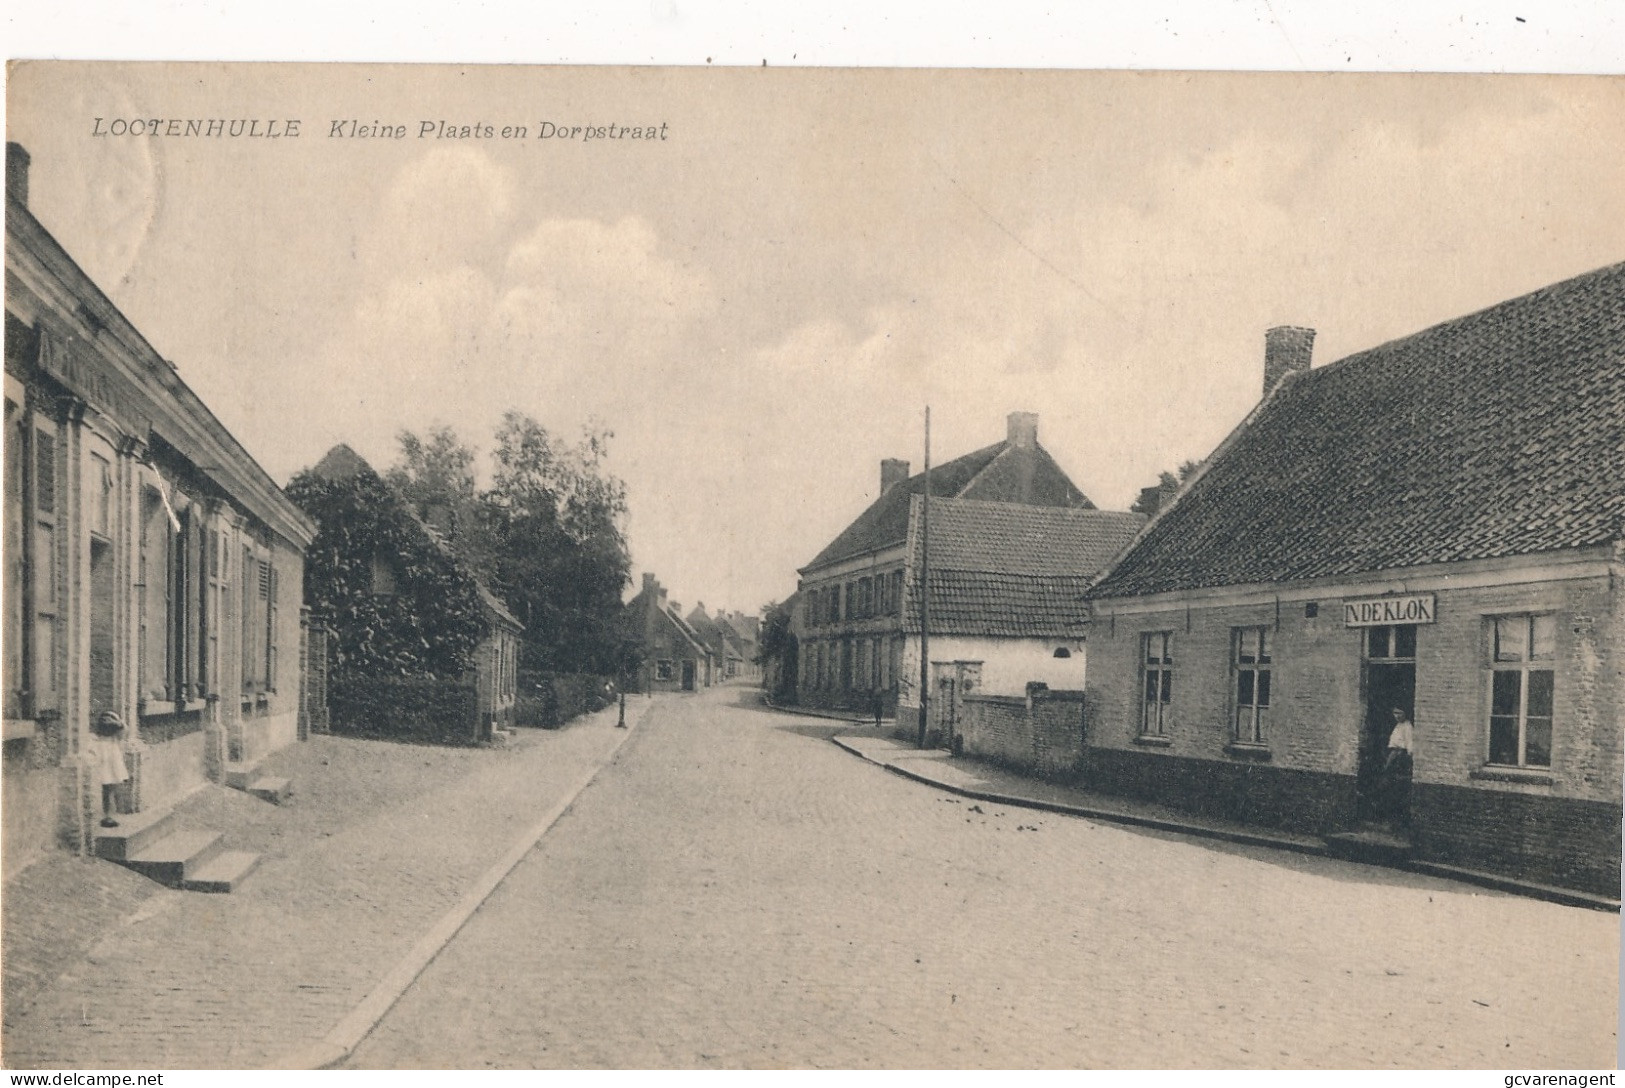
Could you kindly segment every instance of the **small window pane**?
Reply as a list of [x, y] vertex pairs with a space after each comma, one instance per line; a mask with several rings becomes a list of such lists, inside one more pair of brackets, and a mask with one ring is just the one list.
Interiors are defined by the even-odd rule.
[[1524, 661], [1527, 652], [1528, 624], [1527, 616], [1497, 618], [1495, 622], [1495, 659], [1499, 661]]
[[1264, 628], [1259, 628], [1259, 646], [1258, 661], [1262, 664], [1267, 664], [1271, 661], [1269, 649], [1269, 639], [1268, 630]]
[[1518, 761], [1518, 730], [1516, 717], [1492, 716], [1490, 722], [1490, 752], [1489, 759], [1491, 763], [1505, 765], [1516, 765]]
[[1533, 616], [1530, 658], [1539, 660], [1550, 659], [1555, 655], [1556, 628], [1556, 617], [1551, 615]]
[[1383, 627], [1368, 628], [1368, 658], [1389, 658], [1390, 632], [1391, 628]]
[[1527, 714], [1532, 718], [1538, 716], [1550, 718], [1553, 713], [1553, 672], [1549, 670], [1529, 670], [1528, 677]]
[[1254, 686], [1254, 673], [1250, 670], [1244, 670], [1237, 673], [1237, 701], [1240, 706], [1253, 706]]
[[1161, 675], [1162, 680], [1161, 685], [1161, 703], [1171, 703], [1171, 683], [1172, 671], [1164, 671]]
[[1259, 670], [1257, 684], [1257, 705], [1262, 708], [1270, 706], [1271, 673], [1267, 670]]
[[1155, 702], [1158, 696], [1159, 684], [1157, 671], [1147, 671], [1145, 675], [1145, 693], [1144, 698], [1147, 703]]
[[1393, 657], [1403, 659], [1409, 659], [1416, 657], [1416, 638], [1417, 630], [1415, 626], [1408, 625], [1394, 628], [1394, 640]]
[[1491, 714], [1496, 715], [1509, 715], [1515, 718], [1518, 712], [1521, 684], [1521, 674], [1516, 671], [1496, 671], [1493, 677]]
[[1551, 763], [1551, 751], [1552, 719], [1548, 717], [1537, 717], [1531, 714], [1527, 719], [1525, 733], [1526, 742], [1525, 764], [1532, 766], [1550, 767]]

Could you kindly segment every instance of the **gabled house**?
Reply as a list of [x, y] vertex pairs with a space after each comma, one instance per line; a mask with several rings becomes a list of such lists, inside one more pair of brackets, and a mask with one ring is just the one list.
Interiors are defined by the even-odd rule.
[[[1140, 526], [1138, 515], [1098, 512], [1037, 441], [1037, 415], [1020, 411], [1009, 416], [1006, 440], [931, 469], [931, 660], [938, 674], [980, 672], [983, 690], [1023, 692], [1028, 683], [1062, 679], [1075, 687], [1082, 685], [1082, 611], [1077, 601], [1087, 577], [1112, 557]], [[909, 476], [907, 461], [882, 461], [880, 496], [800, 572], [795, 623], [798, 671], [797, 699], [801, 704], [899, 715], [899, 727], [910, 733], [917, 714], [921, 619], [918, 582], [924, 534], [925, 473]]]
[[739, 678], [751, 681], [759, 681], [762, 675], [761, 666], [758, 662], [760, 619], [737, 611], [732, 611], [725, 614], [718, 613], [717, 622], [726, 626], [735, 644], [740, 663], [737, 672], [728, 672], [728, 679]]
[[154, 814], [204, 782], [224, 782], [300, 736], [300, 610], [305, 551], [316, 529], [99, 286], [93, 282], [28, 209], [28, 152], [6, 145], [5, 347], [4, 833], [7, 875], [57, 845], [97, 852], [122, 833], [98, 829], [102, 799], [90, 758], [91, 725], [104, 713], [120, 717], [127, 782], [121, 791], [120, 811]]
[[661, 691], [696, 691], [712, 683], [713, 658], [700, 633], [684, 619], [652, 572], [642, 576], [642, 589], [622, 609], [623, 640], [641, 660], [636, 689], [646, 693]]
[[[1618, 896], [1622, 725], [1625, 721], [1625, 283], [1625, 264], [1605, 268], [1311, 370], [1312, 331], [1285, 327], [1267, 334], [1264, 399], [1091, 589], [1088, 776], [1098, 786], [1249, 821], [1334, 835], [1370, 835], [1381, 817], [1416, 858]], [[1414, 722], [1409, 781], [1384, 771], [1389, 740], [1400, 715]]]
[[288, 491], [320, 527], [310, 552], [307, 603], [322, 615], [332, 632], [329, 693], [332, 730], [459, 743], [481, 743], [513, 724], [521, 624], [438, 532], [423, 522], [402, 497], [347, 445], [340, 444], [289, 483]]

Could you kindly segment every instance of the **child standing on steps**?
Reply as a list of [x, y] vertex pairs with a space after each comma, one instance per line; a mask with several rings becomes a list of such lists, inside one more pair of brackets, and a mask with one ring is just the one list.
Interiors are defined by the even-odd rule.
[[129, 779], [124, 757], [123, 742], [124, 724], [118, 714], [112, 711], [104, 711], [97, 717], [92, 742], [92, 770], [101, 784], [103, 817], [100, 823], [102, 827], [109, 828], [119, 826], [115, 818], [117, 789]]

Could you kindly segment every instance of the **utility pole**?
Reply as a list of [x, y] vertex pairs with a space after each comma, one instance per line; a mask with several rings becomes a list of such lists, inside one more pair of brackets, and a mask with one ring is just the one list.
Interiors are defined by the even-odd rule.
[[925, 409], [925, 462], [922, 510], [921, 551], [919, 590], [921, 628], [920, 651], [920, 702], [917, 741], [917, 747], [922, 749], [926, 746], [929, 696], [930, 663], [929, 654], [929, 594], [928, 589], [930, 500], [931, 494], [930, 409], [928, 404]]

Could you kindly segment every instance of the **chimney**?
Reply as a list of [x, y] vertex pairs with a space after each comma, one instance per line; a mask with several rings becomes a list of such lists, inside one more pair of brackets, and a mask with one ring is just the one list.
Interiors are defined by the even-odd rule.
[[21, 144], [14, 142], [6, 142], [6, 194], [26, 207], [28, 203], [29, 173], [31, 158], [28, 152]]
[[1038, 417], [1036, 413], [1026, 412], [1011, 412], [1007, 418], [1007, 441], [1009, 445], [1019, 448], [1034, 448], [1037, 444], [1037, 435]]
[[1290, 326], [1279, 326], [1267, 329], [1263, 391], [1266, 397], [1287, 374], [1310, 370], [1315, 329]]
[[894, 459], [883, 459], [881, 463], [880, 494], [885, 494], [893, 487], [907, 480], [909, 476], [910, 462], [906, 460]]
[[642, 587], [644, 592], [657, 591], [658, 585], [655, 575], [651, 572], [645, 572], [642, 576]]

